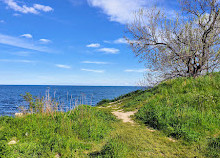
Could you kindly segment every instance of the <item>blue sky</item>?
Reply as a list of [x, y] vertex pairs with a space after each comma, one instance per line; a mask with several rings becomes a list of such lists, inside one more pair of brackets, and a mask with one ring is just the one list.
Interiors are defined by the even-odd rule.
[[134, 55], [128, 45], [123, 38], [126, 28], [126, 24], [132, 22], [132, 12], [144, 7], [149, 8], [156, 5], [172, 13], [178, 3], [173, 0], [164, 0], [160, 1], [150, 0], [55, 0], [0, 0], [0, 84], [27, 85], [112, 85], [116, 86], [136, 85], [143, 78], [143, 74], [145, 70], [143, 63], [139, 63], [137, 58]]

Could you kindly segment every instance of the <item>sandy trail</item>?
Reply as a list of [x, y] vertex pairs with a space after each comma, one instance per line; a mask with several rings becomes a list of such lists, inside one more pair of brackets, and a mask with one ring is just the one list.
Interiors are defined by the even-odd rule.
[[138, 111], [125, 112], [119, 111], [115, 111], [111, 113], [114, 114], [117, 118], [122, 120], [122, 121], [126, 123], [127, 122], [132, 123], [130, 124], [134, 124], [134, 121], [129, 117], [133, 115]]
[[[138, 110], [129, 112], [124, 112], [121, 110], [117, 111], [112, 112], [113, 116], [114, 115], [119, 119], [120, 119], [125, 123], [129, 122], [130, 123], [131, 123], [133, 127], [135, 123], [131, 118], [131, 116], [135, 114], [137, 111], [138, 113]], [[151, 132], [155, 132], [157, 130], [151, 129], [150, 129], [147, 127], [146, 129]], [[176, 140], [170, 137], [169, 136], [168, 140], [174, 142], [176, 142]]]

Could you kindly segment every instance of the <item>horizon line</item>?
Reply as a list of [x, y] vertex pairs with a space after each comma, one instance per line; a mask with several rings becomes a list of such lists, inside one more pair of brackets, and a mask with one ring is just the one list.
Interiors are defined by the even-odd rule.
[[0, 84], [0, 86], [83, 86], [87, 87], [86, 86], [96, 87], [100, 86], [98, 87], [141, 87], [143, 86], [133, 85], [66, 85], [52, 84]]

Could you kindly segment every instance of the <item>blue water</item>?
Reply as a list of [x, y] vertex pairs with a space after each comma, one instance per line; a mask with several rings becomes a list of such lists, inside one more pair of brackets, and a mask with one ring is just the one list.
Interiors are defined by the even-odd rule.
[[13, 86], [15, 85], [11, 86], [2, 85], [1, 87], [0, 85], [0, 116], [2, 115], [6, 115], [10, 116], [15, 114], [13, 113], [19, 112], [19, 106], [24, 106], [28, 104], [23, 100], [21, 94], [23, 94], [23, 96], [26, 92], [30, 92], [33, 96], [37, 96], [40, 97], [45, 96], [46, 92], [49, 90], [50, 95], [51, 97], [56, 99], [58, 102], [62, 104], [64, 109], [68, 109], [76, 103], [78, 104], [81, 103], [91, 105], [93, 106], [103, 99], [114, 99], [114, 98], [127, 93], [140, 89], [139, 87], [121, 86]]

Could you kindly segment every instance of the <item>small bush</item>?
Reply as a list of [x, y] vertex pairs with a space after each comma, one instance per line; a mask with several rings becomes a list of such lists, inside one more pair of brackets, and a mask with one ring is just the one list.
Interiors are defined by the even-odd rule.
[[104, 99], [102, 100], [95, 105], [99, 106], [107, 103], [110, 103], [112, 101], [108, 99]]

